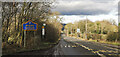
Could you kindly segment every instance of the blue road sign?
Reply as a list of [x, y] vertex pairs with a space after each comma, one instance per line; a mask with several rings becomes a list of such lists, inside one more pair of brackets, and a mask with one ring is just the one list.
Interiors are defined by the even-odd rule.
[[38, 26], [38, 24], [33, 22], [30, 20], [28, 21], [22, 25], [23, 29], [23, 30], [32, 31], [37, 30]]
[[62, 30], [63, 32], [65, 25], [68, 25], [66, 24], [61, 24], [63, 25]]
[[64, 28], [64, 26], [62, 29], [63, 32]]

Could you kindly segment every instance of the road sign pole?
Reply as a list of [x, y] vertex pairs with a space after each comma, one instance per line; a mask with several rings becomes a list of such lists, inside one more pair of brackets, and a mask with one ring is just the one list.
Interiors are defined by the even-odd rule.
[[[38, 24], [33, 22], [30, 20], [22, 24], [22, 29], [25, 30], [24, 33], [24, 47], [26, 47], [26, 31], [32, 31], [36, 31], [38, 27]], [[35, 36], [35, 32], [34, 33], [34, 38]]]
[[24, 47], [26, 47], [26, 31], [24, 31]]
[[35, 34], [35, 30], [34, 33], [34, 37], [33, 35], [34, 39], [34, 46], [35, 44], [36, 39]]
[[34, 32], [34, 38], [35, 36], [35, 30]]

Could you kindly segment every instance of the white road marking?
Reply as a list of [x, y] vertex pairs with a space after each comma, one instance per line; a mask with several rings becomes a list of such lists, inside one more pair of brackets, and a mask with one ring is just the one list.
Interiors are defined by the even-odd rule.
[[62, 45], [59, 46], [64, 47]]
[[65, 47], [67, 47], [66, 45]]
[[70, 45], [67, 46], [70, 47]]
[[105, 55], [101, 54], [98, 52], [97, 53], [98, 55], [102, 57], [107, 57]]

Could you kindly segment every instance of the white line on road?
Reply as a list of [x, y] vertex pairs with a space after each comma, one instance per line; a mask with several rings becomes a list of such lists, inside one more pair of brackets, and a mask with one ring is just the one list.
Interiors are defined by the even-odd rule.
[[105, 55], [101, 54], [98, 52], [97, 53], [98, 55], [102, 57], [107, 57]]
[[66, 45], [65, 47], [67, 47]]
[[70, 45], [67, 46], [70, 47]]

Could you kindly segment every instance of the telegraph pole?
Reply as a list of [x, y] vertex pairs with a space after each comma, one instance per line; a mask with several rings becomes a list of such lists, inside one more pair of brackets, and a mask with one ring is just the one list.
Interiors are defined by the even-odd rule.
[[86, 19], [86, 30], [85, 39], [87, 39], [87, 16]]

